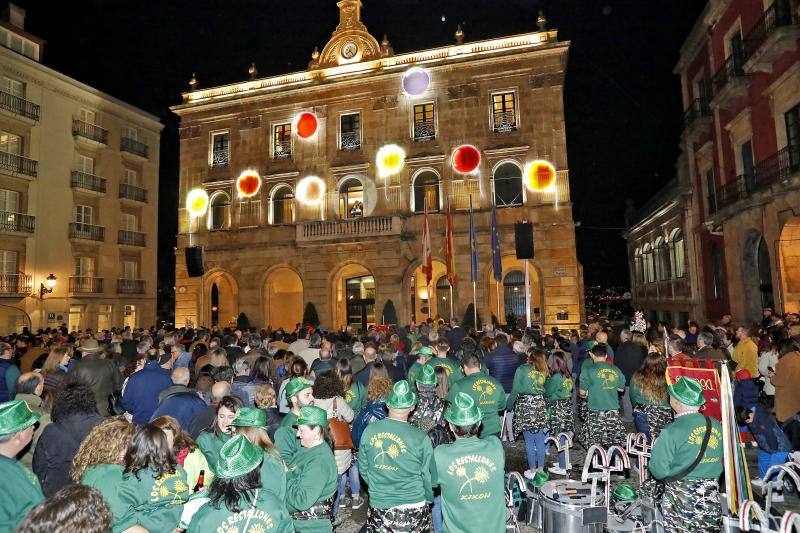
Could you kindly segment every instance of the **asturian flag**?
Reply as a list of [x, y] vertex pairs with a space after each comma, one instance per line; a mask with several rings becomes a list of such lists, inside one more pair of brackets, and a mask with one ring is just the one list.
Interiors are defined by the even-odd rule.
[[429, 224], [428, 218], [427, 205], [424, 212], [422, 243], [422, 270], [426, 276], [426, 286], [431, 285], [433, 271]]

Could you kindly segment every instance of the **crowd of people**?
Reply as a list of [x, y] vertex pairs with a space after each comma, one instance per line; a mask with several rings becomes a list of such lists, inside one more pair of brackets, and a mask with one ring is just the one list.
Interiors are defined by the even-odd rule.
[[800, 322], [795, 314], [779, 317], [766, 308], [761, 325], [734, 327], [729, 316], [702, 326], [692, 321], [680, 328], [647, 323], [640, 312], [624, 330], [598, 320], [567, 331], [488, 324], [478, 331], [440, 320], [403, 328], [376, 326], [362, 332], [303, 327], [287, 330], [165, 329], [67, 332], [66, 328], [17, 333], [0, 341], [0, 475], [0, 531], [53, 531], [53, 524], [80, 531], [276, 531], [321, 532], [334, 530], [343, 520], [342, 509], [367, 507], [366, 532], [506, 531], [504, 440], [522, 439], [528, 466], [523, 475], [534, 485], [567, 473], [563, 451], [547, 466], [547, 436], [567, 433], [583, 446], [624, 444], [630, 425], [652, 442], [651, 483], [639, 489], [659, 502], [668, 531], [720, 530], [719, 478], [722, 472], [722, 439], [720, 423], [700, 411], [705, 401], [700, 383], [686, 376], [669, 385], [664, 378], [667, 366], [714, 368], [729, 364], [735, 375], [735, 404], [743, 436], [759, 446], [759, 484], [769, 466], [785, 462], [800, 444]]

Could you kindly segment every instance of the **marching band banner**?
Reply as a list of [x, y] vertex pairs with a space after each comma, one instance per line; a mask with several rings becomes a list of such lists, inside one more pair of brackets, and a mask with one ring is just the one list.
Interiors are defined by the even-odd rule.
[[695, 379], [703, 386], [703, 395], [706, 401], [699, 411], [716, 419], [721, 422], [722, 418], [720, 394], [720, 384], [718, 372], [714, 369], [700, 368], [691, 368], [676, 366], [669, 366], [666, 373], [668, 384], [674, 384], [680, 377], [687, 376]]

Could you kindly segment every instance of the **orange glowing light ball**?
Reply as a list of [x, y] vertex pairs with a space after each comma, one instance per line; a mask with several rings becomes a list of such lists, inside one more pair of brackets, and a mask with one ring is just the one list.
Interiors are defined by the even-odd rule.
[[295, 117], [294, 122], [294, 130], [299, 138], [306, 140], [311, 139], [317, 133], [318, 127], [318, 120], [314, 113], [308, 112], [302, 112]]
[[554, 187], [556, 178], [556, 170], [553, 164], [545, 160], [537, 160], [526, 164], [524, 174], [526, 186], [531, 190], [540, 192], [550, 190]]
[[249, 198], [254, 196], [259, 192], [261, 185], [261, 179], [258, 173], [253, 170], [246, 170], [240, 174], [236, 181], [236, 185], [240, 198]]
[[471, 145], [462, 145], [454, 150], [452, 157], [452, 165], [457, 172], [468, 174], [476, 170], [480, 163], [481, 159], [480, 151], [475, 147]]
[[325, 184], [323, 180], [316, 176], [307, 176], [300, 181], [297, 186], [296, 195], [298, 200], [305, 204], [313, 204], [319, 202], [323, 198], [325, 191]]
[[209, 204], [209, 197], [205, 190], [199, 188], [190, 190], [186, 199], [186, 208], [190, 215], [190, 216], [194, 218], [202, 216], [207, 212]]

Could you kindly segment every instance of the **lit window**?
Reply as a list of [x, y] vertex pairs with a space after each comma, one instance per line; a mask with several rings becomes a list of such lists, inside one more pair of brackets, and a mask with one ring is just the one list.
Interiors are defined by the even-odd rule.
[[502, 133], [513, 131], [517, 129], [516, 116], [516, 110], [515, 93], [512, 92], [492, 94], [492, 127], [495, 132]]
[[351, 113], [341, 115], [340, 120], [340, 149], [344, 151], [357, 150], [361, 148], [361, 142], [360, 113]]
[[425, 141], [434, 140], [436, 136], [435, 127], [434, 104], [432, 103], [414, 105], [413, 109], [414, 115], [413, 123], [414, 129], [414, 141], [420, 142]]
[[211, 141], [210, 166], [214, 167], [227, 167], [229, 163], [229, 132], [220, 132], [218, 133], [213, 133]]
[[273, 159], [279, 159], [287, 158], [291, 157], [291, 123], [277, 124], [273, 128]]

